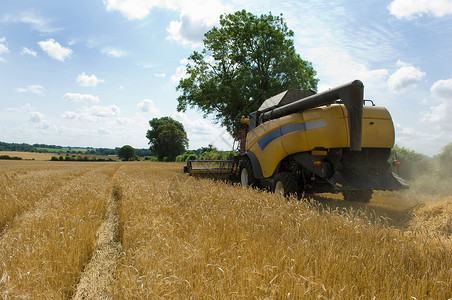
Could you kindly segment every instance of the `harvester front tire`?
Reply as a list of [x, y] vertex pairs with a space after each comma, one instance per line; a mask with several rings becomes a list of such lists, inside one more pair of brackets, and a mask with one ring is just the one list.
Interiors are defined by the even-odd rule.
[[348, 201], [355, 202], [369, 203], [372, 197], [372, 190], [348, 190], [350, 191], [345, 191], [343, 192], [344, 200]]
[[299, 190], [297, 181], [294, 175], [290, 172], [282, 172], [278, 174], [277, 174], [275, 178], [273, 188], [273, 192], [282, 196], [288, 197], [291, 195], [297, 195]]
[[243, 159], [241, 163], [240, 172], [240, 179], [241, 185], [245, 187], [250, 186], [257, 186], [257, 181], [254, 177], [253, 169], [251, 163], [249, 159]]

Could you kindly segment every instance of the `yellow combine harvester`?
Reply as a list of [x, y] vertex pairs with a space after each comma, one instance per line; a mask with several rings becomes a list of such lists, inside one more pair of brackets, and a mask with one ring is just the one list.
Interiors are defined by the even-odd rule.
[[243, 186], [254, 186], [268, 189], [285, 195], [296, 194], [300, 196], [304, 193], [343, 193], [344, 199], [352, 201], [370, 202], [373, 190], [395, 190], [408, 188], [407, 182], [392, 172], [390, 160], [391, 149], [394, 145], [394, 126], [389, 112], [384, 108], [364, 105], [363, 94], [363, 85], [361, 81], [356, 80], [352, 82], [318, 94], [312, 91], [288, 90], [265, 101], [258, 110], [250, 114], [248, 118], [242, 118], [242, 123], [248, 124], [248, 132], [246, 136], [245, 149], [241, 149], [241, 154], [233, 160], [216, 167], [193, 167], [198, 161], [189, 161], [184, 171], [192, 175], [202, 175], [206, 177], [214, 177], [220, 175], [234, 181], [240, 181]]

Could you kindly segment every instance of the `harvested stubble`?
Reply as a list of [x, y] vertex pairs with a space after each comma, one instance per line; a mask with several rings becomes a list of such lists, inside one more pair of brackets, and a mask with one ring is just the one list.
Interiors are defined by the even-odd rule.
[[414, 216], [412, 220], [412, 229], [426, 234], [432, 237], [448, 237], [452, 238], [452, 196], [442, 201], [429, 203], [421, 207], [414, 212]]
[[425, 298], [446, 299], [452, 296], [452, 253], [439, 239], [431, 239], [421, 235], [407, 235], [401, 231], [368, 224], [367, 216], [349, 212], [341, 213], [324, 209], [320, 210], [304, 202], [289, 201], [268, 193], [206, 180], [200, 180], [184, 177], [164, 165], [154, 165], [156, 169], [136, 167], [123, 170], [117, 179], [122, 182], [120, 214], [120, 230], [124, 254], [118, 267], [116, 293], [117, 298], [143, 298], [147, 297], [196, 298], [319, 298], [353, 299], [360, 298], [392, 299]]

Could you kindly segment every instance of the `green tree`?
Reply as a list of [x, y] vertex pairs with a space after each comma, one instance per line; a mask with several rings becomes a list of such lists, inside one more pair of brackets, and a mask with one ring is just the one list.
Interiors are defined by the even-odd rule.
[[135, 159], [136, 153], [135, 155], [135, 150], [132, 146], [128, 145], [125, 145], [119, 149], [118, 152], [118, 157], [124, 161], [127, 161]]
[[149, 140], [150, 149], [157, 157], [161, 162], [166, 157], [168, 161], [174, 161], [177, 156], [185, 152], [185, 150], [188, 146], [188, 139], [183, 124], [169, 117], [163, 117], [161, 118], [154, 118], [148, 122], [151, 128], [147, 132], [146, 136]]
[[452, 143], [450, 143], [443, 147], [443, 148], [441, 153], [434, 157], [438, 161], [439, 175], [443, 178], [447, 178], [452, 177]]
[[183, 92], [178, 98], [178, 111], [184, 111], [189, 107], [196, 107], [204, 112], [206, 116], [212, 113], [216, 118], [233, 136], [238, 129], [240, 117], [258, 109], [264, 100], [289, 88], [310, 89], [316, 90], [318, 81], [315, 77], [316, 73], [310, 62], [305, 61], [296, 53], [293, 42], [293, 31], [289, 30], [284, 20], [281, 16], [266, 15], [256, 16], [243, 10], [232, 14], [220, 16], [220, 27], [215, 27], [205, 34], [204, 47], [201, 53], [195, 51], [189, 57], [189, 62], [186, 66], [188, 77], [180, 80], [177, 90]]
[[186, 151], [186, 152], [182, 154], [177, 156], [176, 158], [176, 162], [187, 162], [189, 160], [195, 160], [197, 159], [197, 155], [192, 151]]

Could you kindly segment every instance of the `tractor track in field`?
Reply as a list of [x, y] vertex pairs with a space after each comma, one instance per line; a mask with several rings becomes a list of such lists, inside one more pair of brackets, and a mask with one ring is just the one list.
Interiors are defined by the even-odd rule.
[[98, 245], [96, 251], [84, 269], [82, 273], [74, 295], [73, 299], [109, 299], [113, 298], [113, 285], [117, 262], [121, 255], [122, 247], [119, 235], [118, 204], [121, 200], [120, 192], [117, 187], [113, 187], [112, 195], [108, 205], [106, 217], [100, 227], [98, 233]]
[[[5, 243], [9, 240], [14, 239], [19, 229], [30, 219], [35, 217], [44, 216], [48, 211], [55, 197], [61, 194], [61, 190], [63, 190], [84, 176], [93, 172], [97, 172], [99, 169], [90, 169], [85, 171], [72, 174], [71, 178], [63, 183], [63, 185], [52, 187], [42, 198], [27, 209], [22, 211], [6, 223], [7, 224], [0, 229], [0, 251], [4, 248]], [[119, 194], [117, 189], [113, 189], [112, 195], [109, 200], [107, 210], [106, 219], [103, 223], [98, 232], [99, 240], [98, 245], [110, 241], [108, 234], [113, 231], [115, 239], [117, 236], [117, 219], [118, 211], [116, 203], [119, 199]], [[119, 168], [119, 165], [114, 168], [110, 168], [111, 170], [109, 177], [110, 181]], [[8, 282], [2, 282], [4, 278], [0, 278], [0, 283], [8, 284]], [[113, 230], [108, 227], [113, 225]], [[92, 297], [88, 297], [88, 299], [95, 299]], [[120, 253], [120, 249], [116, 252]], [[104, 299], [100, 297], [94, 297], [97, 298]]]

